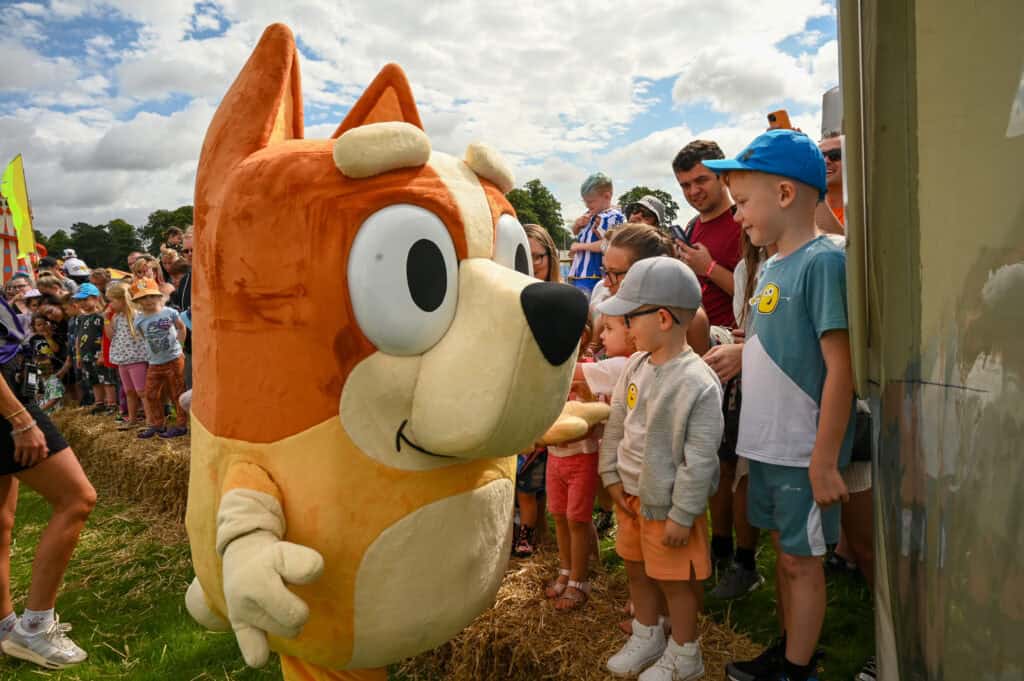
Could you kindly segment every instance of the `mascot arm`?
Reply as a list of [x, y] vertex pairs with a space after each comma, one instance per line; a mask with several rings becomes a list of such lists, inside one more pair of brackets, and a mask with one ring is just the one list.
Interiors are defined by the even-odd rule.
[[310, 615], [308, 606], [287, 588], [286, 584], [306, 584], [316, 580], [323, 572], [323, 558], [316, 550], [283, 540], [286, 528], [281, 493], [268, 474], [260, 467], [248, 462], [236, 462], [228, 472], [217, 517], [216, 549], [222, 559], [224, 594], [230, 623], [246, 663], [254, 667], [264, 666], [269, 656], [268, 633], [284, 638], [296, 638]]
[[584, 438], [593, 427], [607, 420], [610, 410], [609, 405], [599, 402], [586, 403], [577, 401], [567, 401], [558, 419], [540, 439], [541, 443], [545, 445], [561, 445]]

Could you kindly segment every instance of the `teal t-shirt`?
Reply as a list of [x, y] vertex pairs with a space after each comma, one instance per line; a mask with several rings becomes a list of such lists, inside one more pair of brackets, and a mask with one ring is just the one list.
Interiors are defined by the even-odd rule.
[[[819, 236], [783, 258], [775, 256], [766, 261], [758, 277], [755, 296], [750, 301], [750, 326], [743, 352], [742, 401], [737, 453], [746, 458], [772, 464], [799, 467], [809, 466], [816, 436], [826, 368], [820, 345], [820, 337], [829, 330], [848, 329], [846, 298], [846, 253], [826, 236]], [[849, 461], [854, 433], [855, 402], [851, 395], [850, 419], [839, 457], [840, 468]]]

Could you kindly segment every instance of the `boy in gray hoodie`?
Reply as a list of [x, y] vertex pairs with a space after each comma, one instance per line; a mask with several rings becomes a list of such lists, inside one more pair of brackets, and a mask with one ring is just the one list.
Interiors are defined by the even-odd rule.
[[[715, 374], [686, 343], [687, 328], [701, 302], [700, 284], [691, 270], [671, 257], [658, 257], [640, 260], [631, 267], [617, 294], [596, 306], [601, 314], [623, 317], [640, 353], [632, 356], [612, 395], [611, 411], [600, 450], [599, 469], [603, 483], [616, 503], [618, 530], [615, 548], [625, 563], [636, 614], [631, 638], [607, 663], [608, 670], [619, 677], [640, 674], [640, 681], [666, 681], [701, 678], [704, 668], [697, 635], [700, 581], [710, 576], [711, 568], [705, 509], [718, 483], [718, 449], [723, 433], [721, 386]], [[658, 603], [662, 594], [667, 602], [673, 633], [668, 641], [659, 618]]]

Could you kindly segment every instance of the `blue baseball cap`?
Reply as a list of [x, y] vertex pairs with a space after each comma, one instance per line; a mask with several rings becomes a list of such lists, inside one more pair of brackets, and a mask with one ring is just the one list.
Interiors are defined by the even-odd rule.
[[100, 292], [96, 286], [90, 283], [83, 283], [78, 288], [77, 292], [72, 297], [73, 299], [78, 300], [84, 299], [90, 297], [100, 297]]
[[761, 134], [733, 159], [715, 160], [703, 160], [703, 165], [718, 174], [730, 171], [743, 170], [770, 173], [794, 179], [809, 185], [819, 190], [819, 200], [824, 198], [827, 192], [825, 161], [820, 149], [806, 134], [788, 129], [774, 129]]

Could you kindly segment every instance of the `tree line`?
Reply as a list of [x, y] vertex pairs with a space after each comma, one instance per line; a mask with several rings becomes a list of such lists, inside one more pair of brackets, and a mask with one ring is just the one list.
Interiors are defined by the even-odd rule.
[[[90, 266], [124, 268], [128, 254], [134, 251], [145, 251], [157, 256], [167, 230], [172, 227], [184, 229], [193, 223], [193, 206], [187, 205], [171, 210], [162, 209], [152, 212], [144, 225], [137, 227], [119, 218], [104, 224], [95, 225], [78, 221], [66, 229], [59, 229], [48, 237], [36, 231], [36, 239], [45, 246], [50, 254], [59, 257], [64, 249], [71, 248]], [[539, 224], [549, 232], [560, 249], [568, 249], [573, 237], [567, 223], [577, 216], [563, 217], [561, 204], [539, 179], [533, 179], [507, 193], [507, 198], [517, 212], [520, 222]], [[647, 194], [653, 194], [665, 203], [668, 222], [673, 223], [679, 207], [668, 192], [643, 186], [637, 186], [619, 196], [619, 204], [624, 207]]]

